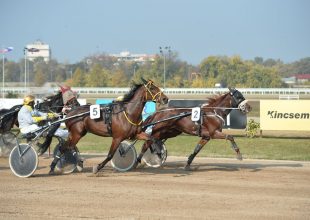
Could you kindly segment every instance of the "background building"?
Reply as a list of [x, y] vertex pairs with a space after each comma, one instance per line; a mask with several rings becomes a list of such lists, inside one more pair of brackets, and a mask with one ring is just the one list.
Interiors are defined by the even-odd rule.
[[154, 61], [154, 59], [155, 55], [139, 54], [132, 54], [128, 51], [124, 51], [119, 54], [109, 54], [109, 56], [116, 57], [118, 61], [131, 61], [139, 63], [142, 63], [148, 61]]
[[44, 43], [39, 40], [38, 40], [34, 42], [34, 43], [26, 45], [25, 50], [26, 55], [28, 59], [28, 60], [32, 61], [37, 58], [42, 57], [46, 63], [47, 62], [50, 60], [51, 56], [51, 50], [49, 45]]

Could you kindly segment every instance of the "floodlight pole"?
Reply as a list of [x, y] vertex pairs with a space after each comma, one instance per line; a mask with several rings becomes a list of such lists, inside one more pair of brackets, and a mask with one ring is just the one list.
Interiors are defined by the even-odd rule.
[[163, 57], [164, 65], [164, 75], [163, 80], [164, 78], [164, 84], [163, 88], [165, 91], [166, 77], [166, 57], [167, 53], [170, 54], [171, 50], [170, 51], [170, 46], [167, 46], [163, 47], [159, 47], [160, 53]]
[[24, 48], [25, 61], [24, 68], [24, 88], [26, 94], [27, 82], [27, 56], [26, 52], [27, 48]]
[[5, 80], [4, 75], [4, 69], [5, 71], [4, 64], [4, 52], [2, 55], [3, 62], [3, 66], [1, 67], [3, 67], [2, 74], [2, 97], [4, 100], [4, 78]]

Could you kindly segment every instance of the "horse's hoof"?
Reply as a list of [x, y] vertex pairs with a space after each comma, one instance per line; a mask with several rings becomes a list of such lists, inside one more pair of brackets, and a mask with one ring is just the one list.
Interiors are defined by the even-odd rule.
[[51, 175], [56, 175], [55, 171], [54, 170], [50, 170], [48, 174]]
[[191, 169], [190, 165], [187, 164], [184, 168], [184, 170], [189, 171], [191, 171]]
[[236, 158], [241, 161], [243, 160], [242, 154], [240, 153], [238, 153]]
[[78, 162], [76, 167], [78, 171], [78, 172], [82, 172], [83, 168], [83, 161], [81, 160], [79, 161]]
[[93, 166], [93, 174], [96, 174], [98, 171], [98, 166]]
[[132, 168], [132, 169], [136, 169], [138, 165], [138, 163], [135, 163]]

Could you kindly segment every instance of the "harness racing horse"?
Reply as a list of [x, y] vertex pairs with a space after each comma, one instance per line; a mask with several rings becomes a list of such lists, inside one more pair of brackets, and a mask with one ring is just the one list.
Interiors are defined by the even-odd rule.
[[[151, 139], [146, 141], [145, 142], [139, 155], [136, 162], [135, 167], [140, 163], [143, 156], [147, 149], [151, 147], [154, 142], [168, 139], [169, 138], [175, 137], [183, 132], [195, 136], [200, 136], [201, 138], [194, 151], [189, 157], [187, 162], [186, 169], [189, 169], [192, 162], [195, 157], [205, 144], [211, 139], [225, 139], [230, 141], [233, 148], [237, 154], [237, 158], [241, 160], [242, 156], [238, 147], [234, 140], [233, 136], [224, 134], [222, 128], [225, 122], [224, 120], [231, 110], [237, 108], [244, 113], [251, 111], [251, 107], [247, 102], [243, 96], [238, 90], [229, 88], [229, 92], [216, 98], [209, 99], [208, 104], [201, 105], [201, 111], [200, 120], [196, 122], [191, 121], [191, 108], [168, 108], [155, 113], [144, 122], [144, 125], [154, 125], [152, 130]], [[164, 120], [168, 118], [173, 118], [170, 120]]]
[[[62, 110], [64, 106], [69, 107], [72, 109], [80, 105], [76, 97], [71, 99], [66, 103], [64, 105], [63, 97], [63, 93], [61, 89], [57, 94], [45, 97], [42, 102], [37, 104], [36, 107], [39, 111], [45, 112], [49, 112], [58, 113], [56, 114], [62, 113]], [[52, 141], [54, 134], [59, 127], [60, 127], [60, 123], [54, 125], [50, 127], [45, 138], [45, 140], [43, 144], [39, 144], [40, 146], [39, 151], [39, 155], [43, 154], [48, 148], [50, 145]], [[62, 144], [63, 140], [59, 138], [58, 137], [58, 141]]]
[[91, 119], [89, 114], [90, 110], [90, 106], [81, 106], [71, 111], [67, 115], [68, 118], [72, 116], [84, 113], [86, 114], [67, 120], [66, 123], [69, 133], [69, 137], [65, 144], [60, 149], [59, 154], [55, 156], [51, 166], [50, 174], [54, 174], [54, 169], [60, 155], [71, 149], [73, 149], [81, 138], [88, 132], [104, 137], [112, 136], [112, 142], [106, 159], [101, 163], [93, 167], [93, 173], [96, 173], [104, 167], [113, 157], [115, 152], [122, 141], [126, 139], [134, 139], [145, 140], [149, 137], [143, 132], [141, 132], [142, 118], [142, 112], [146, 102], [149, 101], [155, 101], [161, 104], [165, 104], [168, 102], [168, 98], [151, 80], [147, 81], [142, 78], [142, 84], [134, 84], [130, 91], [125, 95], [122, 101], [115, 101], [109, 105], [101, 107], [100, 112], [100, 118], [96, 119]]

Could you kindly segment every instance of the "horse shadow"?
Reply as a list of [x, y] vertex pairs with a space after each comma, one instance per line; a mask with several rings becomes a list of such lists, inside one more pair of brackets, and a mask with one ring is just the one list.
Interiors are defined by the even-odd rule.
[[[196, 173], [204, 173], [221, 171], [222, 172], [237, 172], [243, 170], [247, 170], [250, 172], [258, 172], [263, 170], [267, 168], [288, 167], [294, 168], [303, 167], [303, 164], [298, 162], [274, 161], [264, 162], [266, 161], [258, 162], [249, 161], [227, 162], [201, 162], [193, 163], [188, 171], [185, 169], [186, 161], [180, 160], [178, 161], [166, 161], [162, 166], [157, 168], [149, 167], [146, 165], [140, 165], [136, 168], [125, 172], [121, 172], [114, 169], [111, 164], [107, 164], [103, 169], [96, 174], [93, 174], [92, 171], [93, 167], [89, 165], [85, 166], [81, 172], [75, 170], [72, 174], [76, 175], [81, 174], [87, 175], [89, 177], [108, 177], [137, 176], [160, 175], [172, 175], [172, 177], [181, 177], [188, 176], [192, 175]], [[34, 174], [35, 176], [40, 177], [46, 177], [51, 175], [45, 174]], [[46, 167], [40, 166], [36, 169], [45, 169]], [[71, 175], [69, 174], [58, 174], [61, 175]], [[86, 158], [92, 158], [91, 156]]]
[[303, 167], [303, 163], [293, 162], [284, 162], [286, 161], [280, 162], [278, 161], [265, 163], [265, 162], [259, 163], [261, 162], [252, 163], [254, 162], [245, 162], [229, 163], [231, 162], [225, 163], [224, 162], [218, 163], [213, 163], [215, 162], [207, 163], [208, 162], [202, 163], [196, 163], [192, 164], [190, 170], [185, 170], [186, 161], [174, 161], [172, 162], [165, 162], [162, 167], [158, 168], [145, 167], [136, 169], [136, 172], [139, 172], [143, 174], [173, 174], [177, 177], [186, 176], [191, 175], [195, 173], [213, 172], [217, 171], [228, 172], [234, 172], [242, 170], [247, 170], [250, 172], [258, 172], [263, 170], [267, 168], [288, 167], [294, 168]]
[[[261, 162], [252, 163], [254, 162], [249, 162], [225, 163], [226, 162], [217, 163], [213, 162], [209, 163], [196, 163], [192, 164], [190, 170], [185, 170], [186, 161], [171, 161], [165, 162], [162, 166], [158, 168], [148, 167], [146, 165], [142, 166], [141, 165], [136, 168], [126, 172], [122, 172], [114, 170], [111, 166], [107, 166], [101, 171], [97, 174], [91, 174], [88, 176], [107, 177], [112, 175], [115, 176], [130, 176], [134, 175], [138, 176], [155, 175], [167, 175], [165, 174], [171, 175], [174, 177], [181, 177], [193, 175], [195, 173], [203, 173], [220, 171], [223, 172], [237, 172], [241, 170], [247, 170], [250, 172], [258, 172], [263, 170], [267, 168], [286, 167], [296, 168], [303, 167], [303, 163], [285, 162], [286, 161], [280, 162], [278, 161], [265, 163], [265, 162], [259, 163]], [[82, 172], [86, 174], [92, 173], [92, 167], [85, 167]]]

